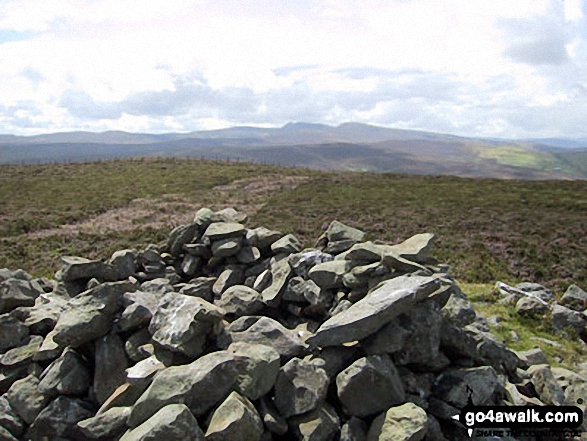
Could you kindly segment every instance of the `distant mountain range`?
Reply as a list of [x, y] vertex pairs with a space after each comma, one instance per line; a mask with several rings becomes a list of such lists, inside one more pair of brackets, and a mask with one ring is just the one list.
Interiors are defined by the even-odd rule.
[[587, 139], [568, 139], [560, 138], [512, 140], [481, 138], [469, 138], [429, 132], [393, 129], [352, 122], [334, 126], [306, 123], [289, 123], [280, 128], [234, 127], [225, 129], [184, 133], [149, 134], [112, 131], [97, 133], [79, 131], [28, 136], [0, 135], [0, 164], [24, 164], [54, 162], [74, 162], [145, 156], [180, 156], [217, 159], [230, 159], [320, 169], [450, 175], [473, 177], [536, 179], [587, 179]]

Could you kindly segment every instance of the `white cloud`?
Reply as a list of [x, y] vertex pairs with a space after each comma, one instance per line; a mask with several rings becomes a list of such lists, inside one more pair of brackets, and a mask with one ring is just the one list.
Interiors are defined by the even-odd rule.
[[537, 112], [531, 107], [556, 108], [556, 115], [585, 108], [584, 79], [587, 75], [584, 9], [580, 0], [446, 0], [301, 0], [296, 2], [183, 0], [164, 2], [160, 0], [56, 0], [52, 1], [18, 0], [0, 4], [0, 31], [33, 32], [27, 39], [0, 44], [0, 133], [27, 133], [84, 128], [157, 131], [190, 130], [240, 124], [285, 124], [289, 119], [334, 123], [352, 119], [401, 127], [445, 131], [461, 134], [514, 136], [540, 130], [559, 135], [586, 135], [585, 124], [561, 123], [562, 118], [527, 125], [511, 111], [514, 102], [520, 115]]

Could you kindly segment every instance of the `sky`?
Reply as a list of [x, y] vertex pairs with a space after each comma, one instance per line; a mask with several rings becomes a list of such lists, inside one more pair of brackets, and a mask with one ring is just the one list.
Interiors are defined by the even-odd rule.
[[532, 137], [587, 137], [587, 0], [170, 0], [0, 0], [0, 134], [28, 135], [74, 130], [148, 132], [186, 132], [242, 125], [278, 127], [290, 122], [310, 122], [334, 125], [351, 121], [396, 128], [432, 131], [467, 136], [523, 138]]

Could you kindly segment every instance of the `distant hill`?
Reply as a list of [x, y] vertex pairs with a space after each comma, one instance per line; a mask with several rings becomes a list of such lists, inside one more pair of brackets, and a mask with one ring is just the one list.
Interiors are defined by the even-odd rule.
[[288, 166], [298, 166], [316, 169], [371, 171], [422, 174], [531, 179], [587, 179], [587, 139], [554, 139], [510, 140], [473, 138], [419, 131], [393, 129], [358, 123], [350, 122], [335, 126], [307, 123], [289, 123], [280, 128], [234, 127], [225, 129], [182, 133], [149, 134], [112, 131], [97, 133], [80, 131], [29, 136], [0, 135], [0, 163], [21, 163], [74, 162], [142, 156], [175, 156], [243, 160]]

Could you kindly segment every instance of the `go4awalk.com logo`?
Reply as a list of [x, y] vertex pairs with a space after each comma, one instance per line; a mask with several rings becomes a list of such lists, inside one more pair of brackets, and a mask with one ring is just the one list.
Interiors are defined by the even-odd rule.
[[550, 436], [554, 439], [570, 439], [581, 435], [580, 427], [583, 422], [583, 412], [579, 407], [573, 406], [469, 406], [462, 409], [461, 413], [452, 417], [465, 426], [470, 437], [474, 436], [510, 436], [514, 437], [521, 436], [533, 436], [538, 434], [547, 440]]

